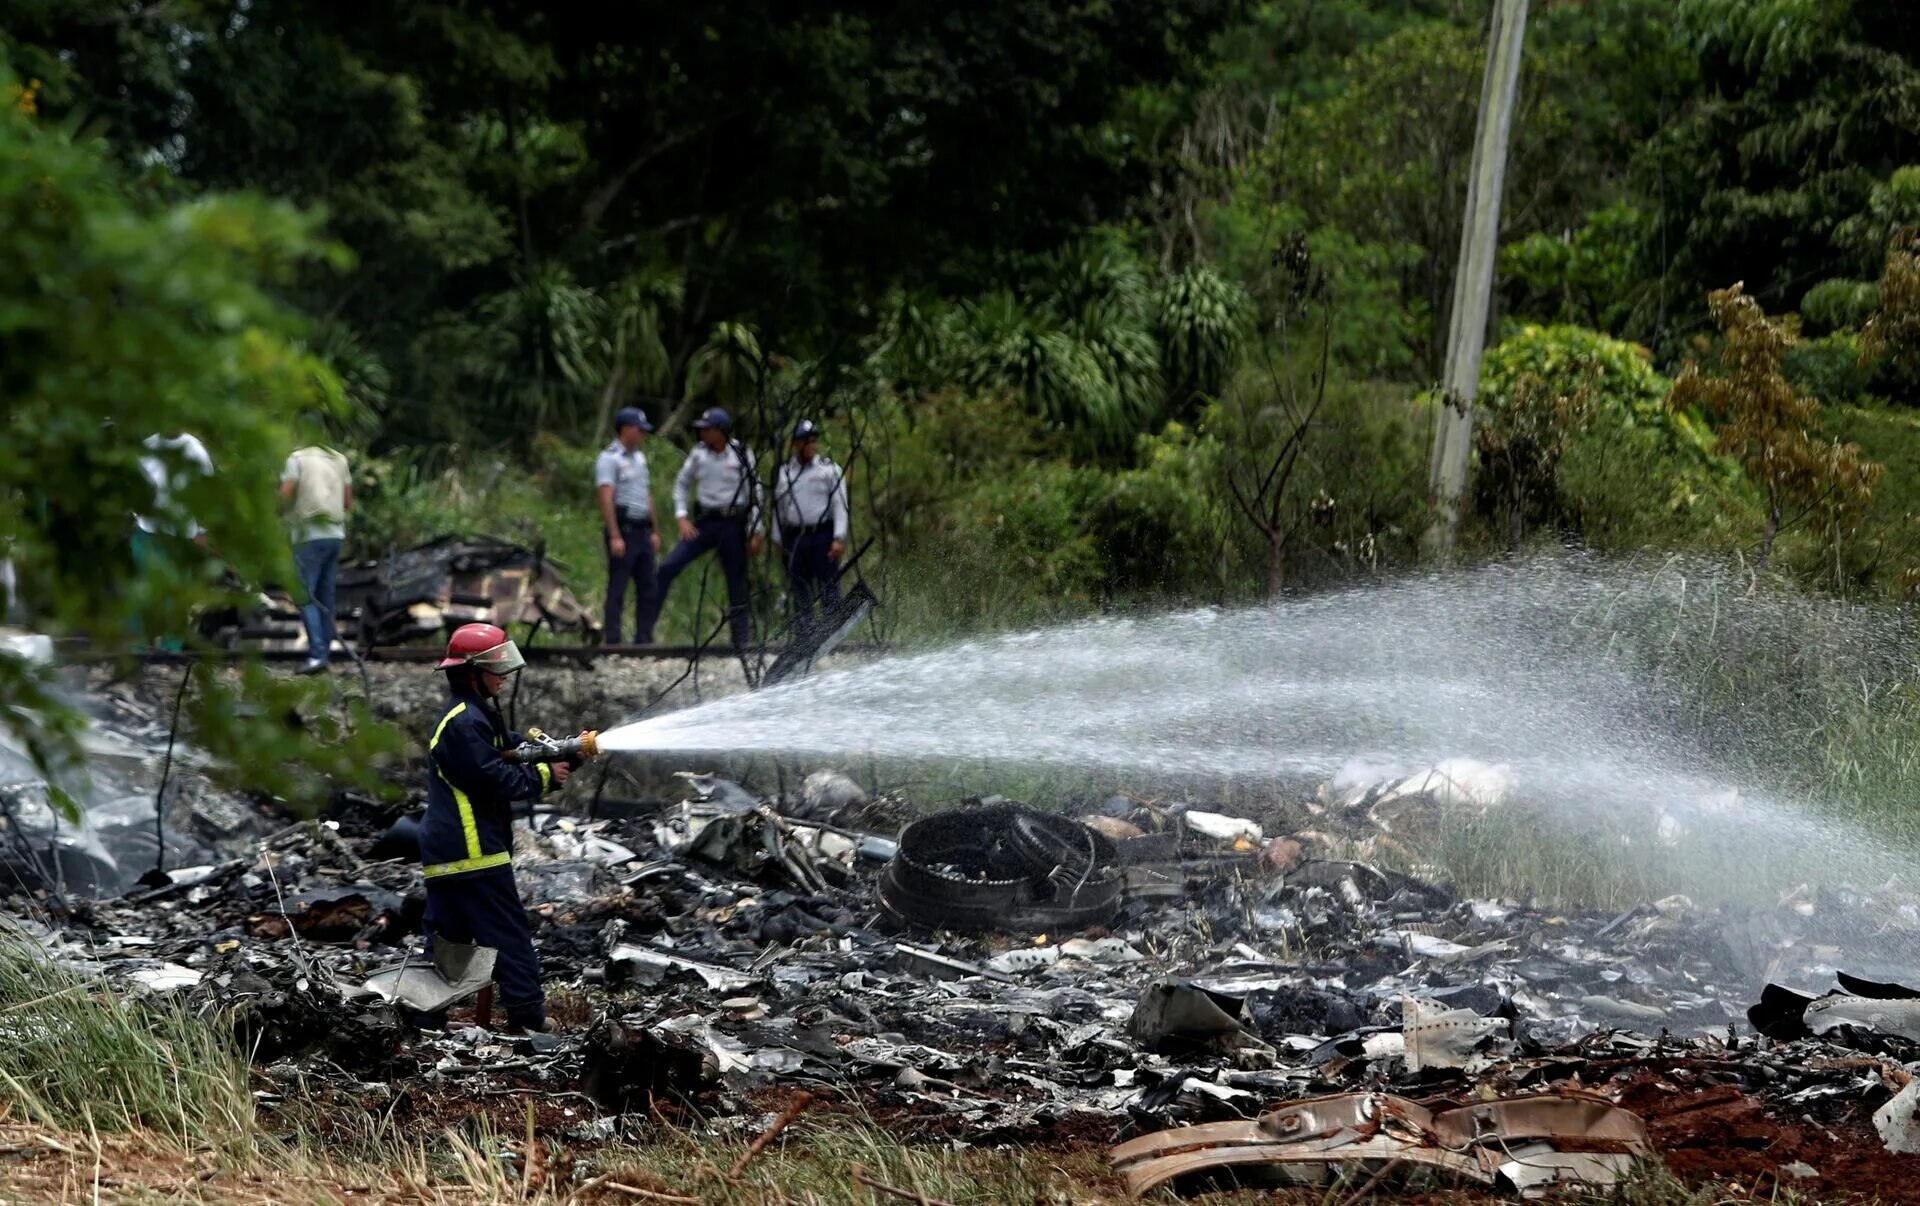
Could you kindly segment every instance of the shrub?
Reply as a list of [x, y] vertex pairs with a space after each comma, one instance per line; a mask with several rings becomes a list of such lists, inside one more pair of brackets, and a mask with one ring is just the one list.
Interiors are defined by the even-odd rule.
[[1786, 377], [1798, 390], [1827, 402], [1840, 403], [1854, 402], [1869, 392], [1873, 375], [1872, 366], [1863, 362], [1860, 338], [1848, 331], [1802, 342], [1786, 352], [1782, 359], [1782, 370]]
[[[1656, 544], [1728, 547], [1757, 514], [1737, 481], [1737, 467], [1712, 452], [1712, 436], [1697, 414], [1665, 406], [1671, 383], [1651, 366], [1644, 348], [1575, 326], [1523, 326], [1489, 353], [1483, 366], [1480, 403], [1491, 428], [1512, 421], [1511, 408], [1546, 400], [1579, 398], [1578, 415], [1554, 446], [1550, 494], [1535, 517], [1574, 528], [1594, 547], [1621, 549]], [[1483, 488], [1483, 506], [1494, 502]]]
[[1799, 311], [1807, 323], [1821, 330], [1857, 329], [1869, 319], [1879, 306], [1879, 287], [1876, 283], [1839, 279], [1831, 279], [1814, 286], [1804, 295]]
[[1110, 594], [1166, 594], [1189, 597], [1219, 593], [1226, 585], [1227, 566], [1224, 555], [1229, 535], [1228, 518], [1219, 495], [1221, 445], [1177, 423], [1169, 423], [1160, 434], [1139, 437], [1136, 454], [1137, 467], [1113, 474], [1088, 520], [1103, 561], [1103, 588]]

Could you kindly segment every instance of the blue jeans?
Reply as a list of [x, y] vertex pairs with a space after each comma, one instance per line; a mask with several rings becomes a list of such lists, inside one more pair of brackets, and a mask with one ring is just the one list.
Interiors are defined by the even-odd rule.
[[336, 582], [342, 539], [326, 538], [297, 543], [294, 547], [294, 559], [307, 600], [301, 609], [308, 643], [308, 657], [326, 663], [336, 632], [334, 613]]

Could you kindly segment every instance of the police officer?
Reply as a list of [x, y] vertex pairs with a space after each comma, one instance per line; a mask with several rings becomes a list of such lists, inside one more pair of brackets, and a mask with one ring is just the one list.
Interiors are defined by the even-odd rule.
[[[430, 767], [427, 807], [418, 832], [427, 900], [423, 926], [429, 938], [488, 946], [498, 951], [494, 972], [509, 1028], [546, 1030], [545, 999], [530, 928], [512, 871], [512, 804], [559, 788], [569, 776], [567, 763], [523, 765], [508, 762], [501, 754], [525, 739], [507, 729], [496, 699], [504, 680], [525, 665], [519, 650], [502, 629], [488, 624], [465, 624], [455, 631], [437, 668], [447, 674], [450, 700], [427, 745]], [[444, 1024], [443, 1018], [427, 1018], [428, 1024]]]
[[653, 429], [643, 410], [627, 406], [615, 414], [615, 438], [596, 458], [595, 479], [607, 553], [608, 573], [603, 639], [609, 644], [620, 644], [626, 588], [631, 580], [636, 594], [636, 624], [634, 644], [650, 644], [659, 609], [655, 565], [660, 543], [647, 458], [639, 449]]
[[699, 439], [675, 479], [673, 494], [680, 540], [659, 568], [657, 598], [663, 603], [674, 580], [696, 559], [711, 549], [718, 554], [726, 579], [733, 645], [746, 647], [750, 633], [747, 557], [760, 551], [760, 487], [751, 453], [739, 441], [730, 439], [730, 418], [725, 410], [714, 406], [692, 424]]
[[[818, 453], [820, 427], [809, 419], [797, 423], [791, 438], [792, 455], [775, 476], [774, 496], [777, 527], [776, 546], [788, 575], [795, 612], [796, 633], [804, 634], [840, 604], [838, 563], [844, 553], [849, 527], [849, 510], [844, 471], [829, 458]], [[816, 602], [819, 607], [819, 621], [814, 616]]]

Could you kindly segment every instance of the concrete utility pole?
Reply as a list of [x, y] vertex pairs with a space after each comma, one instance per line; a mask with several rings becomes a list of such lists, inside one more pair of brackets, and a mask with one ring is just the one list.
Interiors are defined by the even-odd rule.
[[1489, 320], [1507, 156], [1529, 0], [1495, 0], [1453, 301], [1443, 386], [1445, 393], [1436, 428], [1429, 481], [1435, 514], [1428, 535], [1429, 551], [1443, 559], [1451, 555], [1470, 461], [1474, 405]]

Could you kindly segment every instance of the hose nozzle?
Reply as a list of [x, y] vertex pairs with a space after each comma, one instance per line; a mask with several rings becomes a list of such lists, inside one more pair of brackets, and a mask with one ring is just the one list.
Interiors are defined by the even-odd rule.
[[555, 739], [536, 729], [528, 729], [527, 740], [517, 747], [503, 752], [505, 760], [519, 764], [566, 762], [576, 766], [599, 753], [597, 731], [589, 730], [571, 738]]

